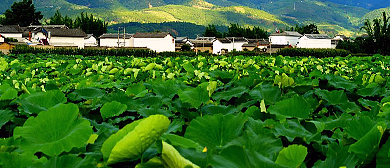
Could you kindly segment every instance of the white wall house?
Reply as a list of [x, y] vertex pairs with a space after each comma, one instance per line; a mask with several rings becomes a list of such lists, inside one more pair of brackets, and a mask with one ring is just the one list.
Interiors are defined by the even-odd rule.
[[269, 37], [271, 44], [282, 45], [290, 45], [294, 47], [296, 47], [300, 37], [302, 37], [302, 35], [300, 33], [291, 31], [286, 31], [282, 33], [272, 33]]
[[331, 48], [331, 39], [328, 35], [324, 34], [305, 34], [304, 36], [299, 39], [299, 42], [297, 46], [299, 48]]
[[242, 45], [243, 47], [243, 45], [248, 43], [248, 40], [246, 38], [242, 37], [227, 37], [227, 39], [229, 39], [232, 43], [232, 48], [236, 50], [237, 51], [242, 51], [243, 49]]
[[106, 33], [108, 34], [104, 34], [99, 37], [100, 41], [100, 44], [98, 44], [102, 47], [134, 47], [134, 41], [133, 34], [118, 34], [120, 35], [113, 33]]
[[0, 25], [0, 33], [3, 37], [8, 38], [10, 38], [21, 39], [22, 37], [23, 30], [21, 29], [19, 25]]
[[0, 43], [3, 43], [5, 41], [4, 37], [0, 34]]
[[224, 54], [233, 50], [233, 45], [231, 41], [229, 39], [225, 38], [217, 38], [217, 39], [213, 41], [213, 54]]
[[134, 47], [146, 47], [157, 52], [175, 52], [175, 39], [169, 33], [161, 32], [152, 32], [148, 33], [138, 33], [134, 34]]
[[336, 35], [331, 41], [331, 48], [335, 49], [337, 45], [340, 41], [348, 41], [349, 39], [349, 38], [343, 35]]
[[92, 47], [97, 46], [97, 39], [92, 35], [94, 34], [87, 34], [87, 37], [84, 38], [84, 46]]
[[87, 34], [83, 31], [80, 29], [62, 29], [54, 28], [52, 29], [46, 28], [46, 30], [48, 33], [48, 40], [49, 44], [54, 46], [55, 47], [73, 47], [84, 48], [84, 38], [87, 37]]

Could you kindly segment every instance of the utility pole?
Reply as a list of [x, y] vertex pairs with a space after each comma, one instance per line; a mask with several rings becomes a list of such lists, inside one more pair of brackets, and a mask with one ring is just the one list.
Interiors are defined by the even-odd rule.
[[125, 38], [126, 40], [125, 35], [125, 27], [122, 28], [124, 28], [123, 39], [124, 40], [123, 44], [124, 48], [126, 43]]
[[118, 36], [117, 40], [118, 39], [117, 43], [118, 45], [118, 49], [120, 45], [119, 36], [120, 27], [118, 27], [118, 35], [116, 36]]

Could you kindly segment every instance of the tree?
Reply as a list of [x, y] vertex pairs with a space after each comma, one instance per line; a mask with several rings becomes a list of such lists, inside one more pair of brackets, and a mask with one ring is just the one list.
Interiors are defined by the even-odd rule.
[[183, 44], [181, 47], [181, 51], [191, 51], [191, 46], [188, 44]]
[[206, 28], [205, 33], [204, 31], [203, 36], [208, 37], [213, 37], [222, 38], [222, 36], [223, 36], [221, 32], [220, 32], [216, 29], [215, 25], [208, 25]]
[[51, 25], [65, 25], [70, 28], [73, 28], [73, 21], [70, 17], [66, 16], [64, 18], [58, 10], [57, 10], [55, 14], [53, 15], [55, 16], [50, 17], [48, 22], [47, 20], [46, 23], [46, 24]]
[[23, 26], [36, 25], [40, 25], [39, 19], [40, 21], [43, 17], [43, 16], [40, 11], [36, 12], [35, 6], [33, 5], [32, 0], [24, 0], [20, 2], [15, 2], [11, 5], [11, 9], [7, 9], [4, 14], [5, 17], [3, 21], [3, 24], [14, 25], [18, 24], [20, 26], [25, 27]]
[[294, 27], [290, 28], [291, 31], [295, 31], [301, 34], [319, 34], [319, 32], [317, 26], [314, 24], [308, 24], [310, 25], [305, 25], [301, 27], [300, 27], [297, 25], [296, 24], [295, 29]]
[[88, 34], [94, 34], [95, 36], [99, 36], [107, 32], [107, 23], [101, 20], [96, 18], [91, 14], [88, 16], [87, 12], [85, 15], [82, 11], [81, 15], [76, 18], [74, 22], [74, 28], [79, 28], [81, 29]]
[[364, 26], [361, 27], [361, 29], [365, 30], [368, 35], [369, 36], [365, 39], [373, 44], [374, 44], [374, 52], [379, 53], [386, 55], [390, 54], [390, 47], [388, 44], [390, 41], [390, 27], [388, 23], [389, 21], [389, 17], [387, 17], [385, 12], [383, 12], [382, 19], [375, 19], [373, 20], [373, 24], [368, 20], [365, 21]]

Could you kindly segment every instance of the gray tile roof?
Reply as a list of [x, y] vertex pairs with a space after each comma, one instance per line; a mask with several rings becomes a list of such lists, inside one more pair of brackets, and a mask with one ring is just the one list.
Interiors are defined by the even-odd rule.
[[310, 39], [331, 39], [328, 35], [324, 34], [305, 34], [306, 37]]
[[51, 33], [51, 36], [56, 37], [87, 37], [87, 35], [83, 30], [79, 29], [65, 29], [55, 28], [53, 29], [49, 28], [45, 28], [46, 31]]
[[227, 37], [225, 37], [231, 41], [233, 41], [233, 38], [234, 38], [234, 42], [247, 42], [249, 41], [245, 38], [243, 37]]
[[19, 25], [0, 25], [0, 33], [22, 33], [23, 31]]
[[[98, 38], [103, 39], [116, 39], [118, 38], [118, 34], [114, 33], [107, 33], [102, 35]], [[126, 33], [125, 36], [126, 39], [130, 39], [133, 35], [134, 34], [130, 34]], [[119, 38], [122, 39], [123, 39], [124, 35], [123, 37], [123, 33], [121, 34], [119, 34]]]
[[143, 33], [139, 33], [139, 32], [133, 35], [135, 36], [132, 37], [137, 38], [164, 38], [169, 35], [170, 35], [170, 33], [164, 32], [155, 32]]
[[292, 31], [285, 31], [282, 33], [273, 33], [269, 36], [290, 36], [297, 37], [301, 37], [304, 36], [300, 34], [300, 33]]

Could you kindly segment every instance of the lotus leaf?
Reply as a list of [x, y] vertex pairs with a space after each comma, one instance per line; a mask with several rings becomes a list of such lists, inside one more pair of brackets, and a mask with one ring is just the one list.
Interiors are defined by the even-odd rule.
[[280, 115], [287, 118], [308, 118], [312, 110], [311, 105], [301, 96], [294, 96], [292, 98], [280, 101], [271, 106], [266, 110], [270, 113], [273, 114]]
[[162, 143], [163, 145], [162, 150], [162, 154], [161, 156], [165, 164], [165, 167], [168, 168], [201, 168], [190, 161], [181, 156], [180, 154], [174, 147], [167, 143], [163, 141]]
[[92, 133], [92, 128], [88, 120], [80, 118], [78, 107], [74, 104], [64, 104], [51, 108], [47, 111], [40, 112], [36, 117], [29, 117], [22, 127], [16, 127], [14, 131], [14, 137], [22, 137], [21, 148], [26, 151], [30, 151], [34, 153], [40, 151], [47, 155], [52, 156], [61, 154], [63, 152], [67, 152], [76, 147], [82, 147], [85, 145]]
[[307, 154], [307, 149], [305, 146], [293, 144], [285, 148], [280, 151], [275, 163], [286, 166], [293, 167], [297, 167], [301, 165], [305, 159], [308, 153]]
[[108, 118], [116, 116], [118, 116], [123, 113], [127, 109], [127, 105], [123, 104], [120, 103], [116, 101], [112, 101], [112, 102], [105, 103], [100, 110], [100, 112], [103, 118]]
[[[169, 119], [162, 115], [152, 115], [140, 122], [133, 130], [117, 141], [109, 155], [107, 163], [111, 164], [134, 158], [140, 155], [154, 143], [167, 129], [170, 123]], [[115, 143], [114, 141], [110, 141], [111, 143]], [[108, 145], [113, 145], [109, 143]], [[103, 147], [102, 150], [103, 152]]]
[[235, 115], [227, 115], [217, 114], [212, 116], [208, 115], [194, 119], [187, 128], [185, 135], [185, 137], [194, 141], [210, 149], [217, 147], [223, 146], [225, 145], [234, 139], [238, 137], [241, 132], [244, 125], [248, 118], [245, 114], [241, 113]]
[[59, 105], [66, 102], [67, 100], [64, 94], [59, 90], [51, 90], [53, 91], [41, 92], [33, 93], [29, 95], [27, 95], [21, 99], [16, 101], [20, 104], [21, 104], [20, 108], [24, 110], [25, 112], [30, 114], [42, 112], [40, 111], [47, 111], [49, 108], [58, 106]]

